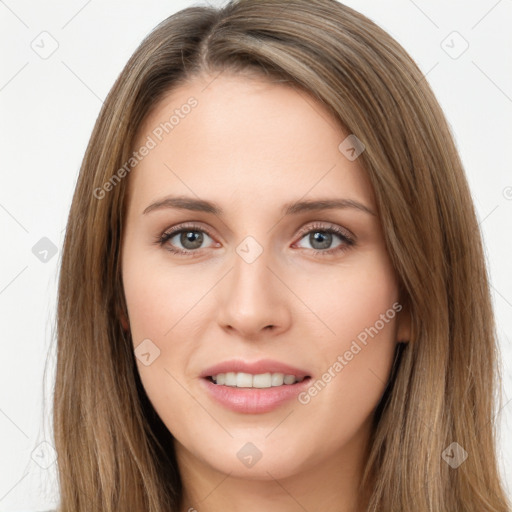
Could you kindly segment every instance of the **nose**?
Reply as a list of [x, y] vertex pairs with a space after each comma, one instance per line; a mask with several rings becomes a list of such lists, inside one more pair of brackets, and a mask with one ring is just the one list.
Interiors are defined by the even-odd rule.
[[219, 325], [225, 330], [236, 332], [241, 338], [253, 340], [276, 335], [285, 331], [289, 328], [291, 317], [289, 302], [293, 295], [286, 285], [282, 269], [276, 260], [271, 255], [269, 250], [265, 250], [253, 261], [234, 251], [232, 269], [224, 279], [222, 285], [219, 289], [219, 307], [217, 315]]

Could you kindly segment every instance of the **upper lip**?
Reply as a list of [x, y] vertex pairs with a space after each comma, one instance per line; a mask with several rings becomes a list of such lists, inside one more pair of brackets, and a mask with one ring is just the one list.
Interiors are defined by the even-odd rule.
[[286, 375], [293, 375], [300, 379], [311, 375], [308, 372], [278, 361], [266, 359], [250, 362], [248, 362], [238, 359], [236, 360], [224, 361], [208, 368], [203, 371], [199, 376], [204, 378], [217, 375], [221, 373], [236, 372], [234, 373], [241, 372], [252, 374], [277, 373], [282, 373]]

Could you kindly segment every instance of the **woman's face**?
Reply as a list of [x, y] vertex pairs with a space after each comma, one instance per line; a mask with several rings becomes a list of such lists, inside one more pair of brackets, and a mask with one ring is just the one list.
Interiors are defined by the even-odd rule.
[[401, 318], [397, 282], [383, 239], [372, 190], [357, 153], [364, 149], [347, 136], [317, 100], [288, 86], [225, 73], [217, 77], [198, 78], [168, 94], [140, 127], [135, 149], [140, 160], [129, 176], [129, 201], [122, 250], [122, 273], [131, 333], [140, 377], [150, 401], [176, 441], [177, 456], [181, 463], [199, 464], [211, 470], [254, 479], [282, 478], [326, 464], [350, 460], [358, 468], [369, 433], [371, 416], [385, 389], [397, 340], [408, 339], [408, 328]]

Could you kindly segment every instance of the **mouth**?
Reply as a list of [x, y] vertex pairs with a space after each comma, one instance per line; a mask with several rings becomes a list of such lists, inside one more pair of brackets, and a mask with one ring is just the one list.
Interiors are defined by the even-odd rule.
[[277, 372], [272, 373], [270, 372], [255, 374], [240, 372], [227, 372], [205, 377], [208, 381], [216, 385], [221, 386], [250, 389], [264, 389], [274, 387], [291, 386], [312, 378], [308, 375], [303, 375], [299, 376]]
[[202, 386], [206, 394], [219, 405], [236, 413], [249, 414], [257, 414], [268, 413], [289, 403], [310, 386], [311, 376], [307, 375], [297, 375], [279, 372], [272, 373], [270, 372], [254, 374], [243, 372], [225, 372], [201, 377]]
[[270, 412], [279, 407], [284, 406], [295, 398], [309, 386], [313, 376], [311, 371], [299, 368], [277, 360], [265, 359], [254, 361], [249, 361], [238, 358], [216, 364], [204, 370], [200, 375], [203, 389], [212, 400], [226, 408], [238, 413], [251, 414], [257, 414]]

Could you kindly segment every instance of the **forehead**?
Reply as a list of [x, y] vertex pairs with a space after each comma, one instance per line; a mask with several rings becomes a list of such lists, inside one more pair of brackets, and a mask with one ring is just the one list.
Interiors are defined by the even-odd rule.
[[323, 104], [307, 93], [289, 85], [245, 76], [222, 73], [217, 76], [201, 76], [170, 91], [153, 109], [139, 128], [134, 147], [135, 151], [145, 145], [151, 148], [130, 175], [134, 199], [143, 201], [171, 192], [193, 194], [223, 201], [237, 195], [273, 199], [278, 194], [286, 195], [288, 200], [307, 194], [343, 193], [349, 192], [368, 203], [372, 202], [372, 192], [365, 172], [358, 160], [348, 160], [339, 147], [349, 134], [331, 114]]

